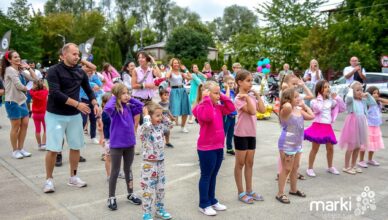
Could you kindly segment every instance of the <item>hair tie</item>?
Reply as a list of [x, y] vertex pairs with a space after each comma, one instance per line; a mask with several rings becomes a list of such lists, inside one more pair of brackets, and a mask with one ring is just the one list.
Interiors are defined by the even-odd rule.
[[8, 62], [9, 59], [8, 57], [9, 55], [9, 51], [6, 51], [4, 56]]

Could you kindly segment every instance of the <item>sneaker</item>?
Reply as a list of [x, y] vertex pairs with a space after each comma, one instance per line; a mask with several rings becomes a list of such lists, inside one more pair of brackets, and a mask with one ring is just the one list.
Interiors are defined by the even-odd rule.
[[99, 140], [96, 138], [92, 138], [91, 141], [92, 144], [97, 144], [95, 145], [100, 144]]
[[339, 175], [339, 171], [334, 167], [330, 167], [332, 168], [328, 168], [327, 171], [328, 172], [332, 174]]
[[186, 133], [188, 133], [189, 132], [186, 127], [181, 127], [181, 132]]
[[316, 177], [316, 175], [314, 171], [312, 170], [314, 169], [307, 169], [306, 172], [307, 175], [311, 177]]
[[135, 149], [135, 155], [140, 155], [140, 151], [136, 148]]
[[45, 194], [46, 193], [50, 193], [55, 192], [54, 182], [52, 178], [50, 178], [46, 180], [44, 186], [43, 190]]
[[362, 173], [363, 172], [361, 168], [357, 167], [353, 167], [353, 170], [357, 173]]
[[368, 166], [366, 162], [365, 161], [361, 161], [357, 163], [358, 166], [363, 168], [367, 168]]
[[170, 213], [167, 212], [167, 210], [166, 212], [164, 208], [160, 208], [160, 209], [156, 211], [156, 217], [166, 220], [170, 219], [172, 218]]
[[136, 195], [132, 193], [133, 194], [129, 194], [127, 197], [127, 199], [128, 199], [130, 203], [137, 205], [141, 205], [142, 203], [141, 198], [140, 200], [137, 196], [136, 198]]
[[226, 152], [227, 154], [232, 155], [234, 156], [235, 154], [235, 152], [232, 148], [231, 150], [227, 150]]
[[80, 162], [86, 162], [86, 159], [84, 157], [80, 156], [79, 161]]
[[170, 143], [166, 143], [166, 147], [173, 148], [174, 146]]
[[124, 172], [119, 172], [118, 178], [123, 179], [125, 179], [125, 175]]
[[16, 159], [23, 159], [23, 155], [21, 154], [19, 150], [14, 151], [12, 153], [12, 157]]
[[69, 186], [73, 186], [81, 188], [82, 187], [86, 187], [87, 185], [87, 183], [83, 181], [78, 177], [76, 176], [72, 176], [74, 177], [70, 177], [69, 180], [68, 184]]
[[375, 160], [369, 160], [367, 163], [374, 166], [378, 166], [381, 164]]
[[147, 213], [143, 214], [143, 220], [153, 220], [152, 215], [150, 213]]
[[203, 209], [204, 208], [199, 208], [199, 211], [204, 214], [208, 216], [213, 216], [217, 215], [217, 213], [213, 208], [212, 206], [209, 206], [207, 207]]
[[107, 203], [108, 205], [108, 209], [109, 207], [112, 211], [117, 210], [117, 206], [116, 199], [115, 197], [110, 197], [110, 199], [109, 197]]
[[62, 154], [57, 154], [56, 159], [55, 166], [58, 167], [62, 166]]
[[46, 145], [45, 144], [41, 144], [38, 146], [38, 150], [41, 151], [45, 151], [46, 149]]
[[19, 152], [24, 156], [22, 157], [30, 157], [32, 154], [28, 152], [23, 149], [22, 148]]
[[225, 205], [221, 204], [219, 202], [213, 205], [212, 206], [214, 210], [219, 211], [225, 211], [227, 208]]
[[343, 172], [354, 175], [356, 174], [356, 172], [353, 168], [349, 167], [350, 168], [343, 168]]

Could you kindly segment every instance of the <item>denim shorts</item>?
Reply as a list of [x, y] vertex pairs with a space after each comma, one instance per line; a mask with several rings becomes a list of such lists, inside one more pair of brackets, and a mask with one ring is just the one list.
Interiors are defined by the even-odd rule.
[[60, 115], [48, 112], [45, 113], [46, 130], [47, 139], [46, 144], [46, 149], [50, 151], [57, 152], [62, 152], [62, 145], [65, 135], [69, 148], [75, 150], [79, 150], [83, 148], [85, 144], [84, 141], [84, 136], [82, 120], [81, 114], [66, 116], [68, 115]]
[[23, 105], [19, 105], [15, 102], [11, 101], [6, 101], [5, 104], [6, 111], [9, 119], [11, 120], [15, 120], [25, 118], [23, 117], [28, 117], [29, 115], [28, 109], [26, 103], [21, 104]]

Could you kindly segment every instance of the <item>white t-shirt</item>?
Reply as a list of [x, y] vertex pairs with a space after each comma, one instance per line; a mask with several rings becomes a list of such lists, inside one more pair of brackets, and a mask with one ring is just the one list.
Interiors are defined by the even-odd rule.
[[331, 114], [332, 100], [328, 99], [324, 100], [323, 101], [323, 108], [321, 114], [321, 118], [320, 123], [329, 124], [331, 124], [332, 119], [331, 118]]
[[[354, 70], [354, 67], [350, 66], [346, 67], [345, 67], [343, 71], [343, 75], [345, 76], [349, 73]], [[346, 83], [349, 84], [351, 84], [354, 80], [354, 74], [348, 79], [346, 79]], [[362, 68], [362, 72], [365, 76], [365, 70], [366, 69]]]
[[318, 77], [318, 73], [320, 77], [320, 79], [323, 79], [323, 76], [321, 70], [318, 70], [314, 72], [310, 69], [307, 69], [303, 77], [304, 78], [308, 77], [306, 76], [311, 76], [311, 79], [307, 82], [309, 82], [315, 85], [319, 80]]

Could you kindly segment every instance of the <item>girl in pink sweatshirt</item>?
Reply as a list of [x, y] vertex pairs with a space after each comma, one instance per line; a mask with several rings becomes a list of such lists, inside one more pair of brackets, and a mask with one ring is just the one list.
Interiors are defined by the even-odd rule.
[[199, 182], [199, 192], [200, 196], [199, 209], [202, 213], [209, 216], [218, 214], [216, 211], [221, 211], [226, 210], [226, 206], [219, 203], [215, 196], [216, 178], [223, 159], [223, 150], [225, 137], [223, 127], [223, 116], [232, 113], [235, 109], [234, 105], [228, 97], [220, 93], [220, 88], [217, 82], [211, 81], [207, 81], [204, 85], [200, 85], [198, 88], [197, 104], [193, 110], [193, 114], [200, 124], [200, 132], [197, 144], [197, 148], [200, 164], [201, 176]]

